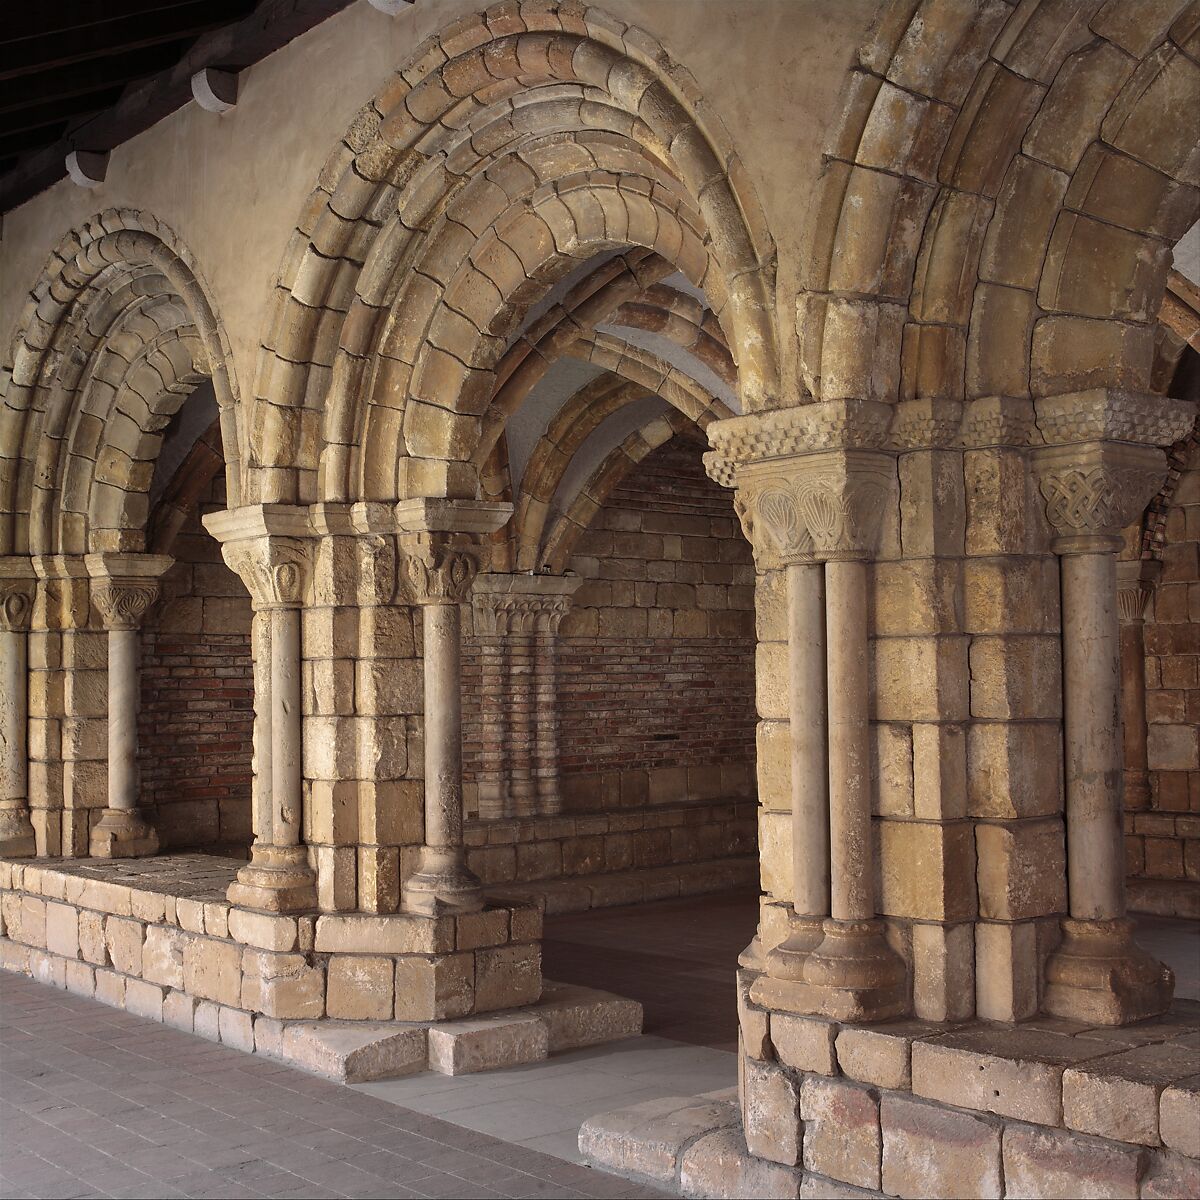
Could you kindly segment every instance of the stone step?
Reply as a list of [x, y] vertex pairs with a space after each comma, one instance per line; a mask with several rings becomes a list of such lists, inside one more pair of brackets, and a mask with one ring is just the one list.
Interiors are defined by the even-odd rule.
[[757, 886], [759, 866], [757, 856], [746, 855], [667, 866], [498, 885], [487, 889], [488, 898], [497, 902], [543, 900], [547, 915], [561, 915], [608, 907]]
[[642, 1028], [642, 1006], [638, 1002], [595, 989], [546, 981], [540, 1002], [523, 1008], [427, 1024], [343, 1022], [282, 1022], [260, 1017], [255, 1023], [255, 1049], [305, 1070], [348, 1083], [400, 1077], [429, 1070], [448, 1075], [468, 1074], [544, 1060], [551, 1054], [640, 1035]]
[[1127, 880], [1127, 904], [1130, 912], [1195, 920], [1200, 919], [1200, 882], [1189, 880], [1161, 880], [1133, 878]]

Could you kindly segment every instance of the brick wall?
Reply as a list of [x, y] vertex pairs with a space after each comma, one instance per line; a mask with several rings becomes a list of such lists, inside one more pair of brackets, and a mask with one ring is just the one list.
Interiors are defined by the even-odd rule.
[[[579, 810], [746, 795], [752, 790], [754, 743], [754, 575], [750, 547], [741, 534], [729, 494], [704, 475], [700, 443], [677, 438], [645, 458], [615, 490], [577, 546], [571, 569], [586, 578], [562, 627], [559, 648], [560, 741], [563, 791], [568, 808]], [[479, 658], [468, 640], [465, 657], [466, 774], [469, 790], [479, 761]]]
[[142, 797], [165, 848], [217, 848], [237, 856], [247, 853], [252, 836], [250, 799], [253, 713], [252, 661], [250, 647], [251, 602], [240, 580], [222, 561], [218, 544], [200, 525], [200, 514], [224, 507], [223, 485], [218, 479], [199, 511], [182, 527], [170, 551], [177, 560], [164, 579], [163, 597], [146, 618], [143, 635], [141, 710], [139, 725]]
[[1151, 811], [1132, 814], [1132, 832], [1129, 845], [1132, 873], [1140, 878], [1200, 881], [1200, 464], [1194, 454], [1191, 465], [1181, 476], [1173, 504], [1167, 512], [1162, 574], [1145, 619], [1147, 740], [1151, 785]]

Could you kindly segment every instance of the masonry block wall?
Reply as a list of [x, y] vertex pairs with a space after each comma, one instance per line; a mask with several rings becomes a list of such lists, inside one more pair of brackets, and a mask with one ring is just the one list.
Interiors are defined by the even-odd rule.
[[163, 580], [163, 597], [145, 619], [143, 632], [141, 708], [139, 730], [143, 802], [165, 848], [220, 848], [221, 852], [245, 857], [252, 837], [250, 800], [253, 715], [252, 657], [250, 645], [251, 601], [239, 578], [223, 563], [218, 543], [199, 525], [202, 514], [225, 506], [224, 481], [218, 476], [209, 494], [180, 530], [170, 550], [177, 560]]
[[1200, 463], [1193, 452], [1192, 462], [1181, 476], [1172, 506], [1166, 516], [1162, 574], [1147, 611], [1145, 628], [1147, 745], [1151, 792], [1151, 810], [1129, 814], [1128, 850], [1131, 875], [1146, 879], [1200, 881]]

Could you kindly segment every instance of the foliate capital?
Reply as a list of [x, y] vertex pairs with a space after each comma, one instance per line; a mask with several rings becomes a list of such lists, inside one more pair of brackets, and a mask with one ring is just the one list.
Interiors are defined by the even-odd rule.
[[297, 506], [266, 504], [246, 506], [209, 514], [202, 523], [220, 543], [225, 562], [242, 580], [250, 594], [255, 611], [301, 607], [309, 593], [313, 573], [314, 537], [307, 509]]
[[478, 572], [483, 548], [472, 536], [445, 532], [403, 533], [399, 539], [402, 552], [400, 575], [403, 589], [411, 603], [421, 605], [465, 603]]
[[476, 633], [500, 637], [507, 634], [554, 634], [570, 609], [573, 595], [584, 580], [579, 576], [485, 573], [478, 577], [472, 594]]
[[28, 558], [16, 557], [0, 558], [0, 631], [13, 632], [27, 632], [30, 627], [36, 593], [37, 579], [31, 562]]
[[1162, 569], [1162, 563], [1154, 558], [1117, 561], [1117, 596], [1119, 617], [1123, 624], [1138, 624], [1143, 621], [1148, 602], [1153, 593]]
[[871, 559], [877, 551], [882, 518], [893, 494], [896, 472], [895, 459], [881, 452], [860, 450], [817, 453], [747, 464], [738, 471], [738, 488], [735, 506], [761, 569], [814, 561]]
[[107, 630], [131, 630], [139, 628], [146, 613], [161, 594], [161, 577], [175, 561], [170, 556], [141, 554], [101, 553], [86, 555], [86, 564], [91, 581], [91, 599]]
[[1167, 465], [1165, 453], [1156, 447], [1115, 442], [1092, 442], [1042, 447], [1033, 453], [1033, 468], [1045, 503], [1047, 517], [1057, 536], [1053, 549], [1059, 553], [1085, 552], [1103, 548], [1119, 550], [1121, 530], [1138, 518], [1165, 480]]

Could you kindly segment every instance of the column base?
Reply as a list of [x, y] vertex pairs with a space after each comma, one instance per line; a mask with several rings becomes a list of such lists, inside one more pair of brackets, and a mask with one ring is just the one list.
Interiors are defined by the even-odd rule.
[[10, 807], [0, 807], [0, 856], [11, 858], [22, 857], [31, 857], [36, 855], [36, 841], [29, 810], [24, 803]]
[[427, 846], [422, 849], [420, 869], [405, 881], [401, 890], [401, 906], [403, 910], [427, 916], [480, 911], [484, 906], [484, 896], [481, 880], [461, 862], [461, 851]]
[[824, 939], [823, 918], [796, 915], [789, 920], [790, 935], [766, 955], [766, 972], [773, 978], [782, 980], [803, 981], [805, 966], [814, 950]]
[[160, 848], [158, 834], [137, 811], [106, 808], [97, 823], [91, 830], [89, 842], [89, 852], [92, 857], [111, 858], [149, 857], [157, 854]]
[[317, 906], [316, 877], [308, 862], [303, 847], [278, 847], [254, 843], [251, 862], [239, 870], [236, 880], [228, 889], [227, 898], [232, 905], [274, 913], [288, 913], [314, 910]]
[[1062, 920], [1063, 942], [1047, 961], [1045, 972], [1046, 985], [1042, 1008], [1051, 1015], [1092, 1024], [1118, 1026], [1155, 1017], [1168, 1010], [1174, 991], [1174, 973], [1139, 947], [1133, 939], [1133, 923], [1130, 919], [1076, 920], [1067, 918]]
[[802, 979], [778, 978], [762, 974], [751, 987], [751, 999], [761, 1007], [803, 1015], [818, 1015], [841, 1021], [864, 1023], [886, 1020], [906, 1014], [909, 1009], [906, 966], [886, 942], [881, 921], [846, 922], [826, 919], [822, 924], [822, 940], [805, 953], [800, 946], [784, 960], [791, 968], [797, 966], [797, 955], [803, 955]]

